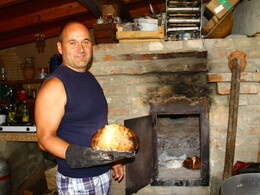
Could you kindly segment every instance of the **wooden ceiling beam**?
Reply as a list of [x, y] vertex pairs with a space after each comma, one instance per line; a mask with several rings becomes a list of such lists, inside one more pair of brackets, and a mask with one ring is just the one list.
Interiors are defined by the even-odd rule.
[[102, 15], [102, 2], [110, 3], [115, 2], [120, 5], [119, 14], [122, 20], [130, 22], [132, 18], [134, 18], [149, 15], [149, 4], [151, 3], [154, 9], [157, 13], [163, 8], [165, 12], [165, 0], [90, 0], [60, 0], [56, 1], [52, 0], [0, 0], [0, 49], [3, 49], [27, 43], [34, 42], [35, 33], [43, 32], [47, 39], [58, 35], [61, 26], [70, 21], [79, 21], [85, 23], [91, 29], [97, 18]]
[[126, 5], [123, 0], [119, 0], [119, 5], [121, 9], [121, 13], [120, 13], [122, 21], [123, 20], [125, 20], [129, 22], [133, 22], [133, 18], [131, 14], [130, 14], [128, 9]]
[[6, 7], [20, 3], [27, 1], [29, 0], [1, 0], [0, 3], [0, 8]]
[[[39, 28], [35, 26], [30, 28], [29, 32], [28, 29], [21, 29], [14, 31], [13, 31], [6, 33], [0, 33], [0, 37], [5, 37], [4, 39], [0, 38], [0, 50], [3, 49], [12, 47], [32, 42], [36, 41], [35, 40], [35, 34], [39, 32]], [[64, 20], [51, 23], [47, 24], [43, 24], [41, 29], [44, 29], [40, 32], [45, 34], [45, 39], [49, 38], [54, 37], [59, 35], [60, 29], [65, 23], [72, 21], [76, 21], [84, 23], [88, 28], [92, 28], [94, 23], [96, 22], [96, 18], [91, 14], [85, 14], [87, 15], [83, 15], [70, 18]]]
[[166, 8], [166, 2], [164, 1], [152, 0], [150, 1], [142, 1], [134, 3], [131, 3], [127, 4], [128, 9], [131, 15], [137, 17], [147, 16], [151, 16], [152, 18], [152, 14], [150, 12], [150, 2], [153, 8], [155, 13], [157, 14], [161, 12], [165, 12]]
[[88, 13], [87, 9], [77, 2], [74, 2], [70, 3], [51, 8], [44, 10], [36, 12], [21, 16], [13, 18], [11, 18], [7, 20], [1, 20], [0, 23], [1, 28], [0, 29], [0, 33], [3, 32], [10, 31], [16, 29], [23, 28], [27, 26], [37, 25], [40, 24], [44, 23], [48, 23], [52, 21], [64, 19], [64, 18], [79, 14]]
[[93, 1], [85, 0], [78, 0], [78, 2], [82, 4], [85, 8], [90, 9], [88, 10], [98, 18], [101, 16], [102, 16], [102, 14], [101, 5], [99, 0], [91, 0]]

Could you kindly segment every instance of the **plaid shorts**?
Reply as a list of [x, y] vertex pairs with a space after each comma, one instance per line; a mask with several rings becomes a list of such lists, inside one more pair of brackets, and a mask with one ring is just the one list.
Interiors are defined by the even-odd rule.
[[111, 175], [109, 171], [101, 175], [95, 177], [79, 178], [73, 178], [65, 176], [64, 176], [58, 172], [57, 171], [56, 179], [57, 187], [57, 191], [59, 195], [111, 195]]

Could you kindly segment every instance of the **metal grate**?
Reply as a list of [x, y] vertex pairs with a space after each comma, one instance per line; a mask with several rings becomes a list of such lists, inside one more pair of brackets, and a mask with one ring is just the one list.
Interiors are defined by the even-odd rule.
[[166, 13], [167, 17], [166, 24], [166, 36], [167, 40], [178, 40], [195, 39], [200, 38], [201, 32], [200, 34], [201, 26], [201, 16], [202, 18], [201, 9], [201, 0], [166, 0]]

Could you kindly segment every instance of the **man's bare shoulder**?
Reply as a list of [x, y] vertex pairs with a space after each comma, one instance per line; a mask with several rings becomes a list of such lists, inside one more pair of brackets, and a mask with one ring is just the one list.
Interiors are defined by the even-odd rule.
[[63, 84], [59, 79], [55, 77], [51, 77], [51, 78], [46, 79], [43, 83], [41, 87], [39, 92], [42, 91], [48, 90], [48, 91], [52, 90], [51, 91], [53, 90], [58, 91], [56, 90], [62, 89], [64, 88]]
[[66, 96], [65, 91], [63, 84], [58, 78], [52, 77], [53, 78], [49, 78], [44, 81], [37, 95], [38, 100], [39, 99], [43, 99], [42, 98], [46, 100], [46, 99], [61, 98]]

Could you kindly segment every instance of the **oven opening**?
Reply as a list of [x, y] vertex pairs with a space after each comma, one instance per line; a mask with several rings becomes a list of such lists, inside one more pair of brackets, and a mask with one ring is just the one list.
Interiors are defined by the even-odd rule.
[[155, 186], [209, 186], [209, 120], [208, 109], [209, 107], [208, 100], [203, 98], [196, 100], [192, 100], [185, 98], [180, 98], [164, 102], [151, 104], [151, 111], [149, 115], [125, 120], [124, 122], [125, 126], [135, 131], [140, 139], [140, 146], [135, 158], [126, 163], [126, 193], [130, 194], [137, 191], [148, 184]]
[[157, 138], [156, 142], [157, 154], [157, 173], [155, 179], [154, 185], [194, 185], [194, 182], [201, 178], [201, 165], [200, 158], [201, 160], [200, 133], [200, 114], [157, 114], [156, 119], [156, 130]]

